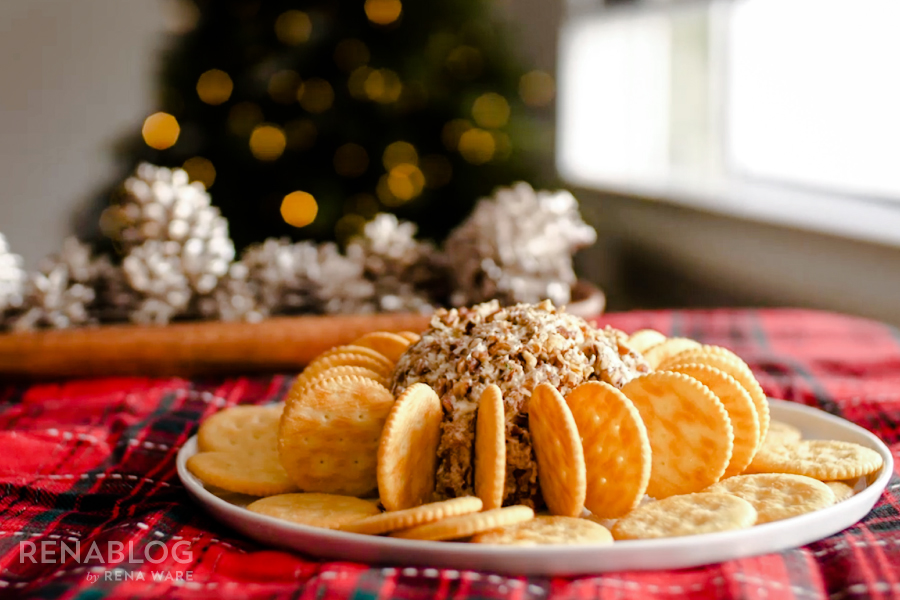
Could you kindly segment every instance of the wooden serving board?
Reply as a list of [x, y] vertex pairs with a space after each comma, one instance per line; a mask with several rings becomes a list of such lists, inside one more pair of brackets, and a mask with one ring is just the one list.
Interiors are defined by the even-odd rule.
[[[424, 331], [430, 322], [430, 315], [403, 313], [393, 314], [276, 317], [257, 323], [189, 322], [160, 326], [113, 325], [67, 330], [52, 330], [5, 334], [0, 334], [0, 381], [11, 379], [43, 379], [111, 376], [171, 376], [234, 375], [263, 372], [297, 372], [321, 353], [337, 345], [346, 344], [371, 331]], [[605, 297], [601, 290], [581, 280], [573, 288], [573, 301], [567, 308], [568, 312], [587, 318], [599, 316], [605, 309]]]
[[105, 326], [69, 330], [25, 332], [0, 335], [0, 380], [11, 378], [59, 378], [134, 375], [143, 376], [238, 374], [257, 372], [296, 372], [319, 354], [337, 345], [349, 343], [369, 331], [424, 331], [431, 316], [418, 314], [361, 315], [277, 317], [254, 323], [196, 322], [171, 324], [162, 328], [127, 325]]

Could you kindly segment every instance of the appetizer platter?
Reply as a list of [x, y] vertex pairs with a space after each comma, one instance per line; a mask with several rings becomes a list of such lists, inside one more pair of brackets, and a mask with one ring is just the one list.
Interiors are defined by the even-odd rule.
[[215, 518], [262, 543], [328, 558], [532, 574], [564, 574], [693, 566], [799, 546], [834, 534], [860, 520], [875, 505], [893, 470], [889, 451], [876, 437], [853, 424], [813, 408], [766, 398], [750, 368], [729, 350], [647, 330], [629, 333], [596, 327], [547, 303], [504, 307], [492, 302], [468, 308], [437, 311], [425, 332], [371, 333], [318, 355], [298, 377], [282, 405], [229, 407], [209, 417], [178, 455], [178, 472], [188, 491]]

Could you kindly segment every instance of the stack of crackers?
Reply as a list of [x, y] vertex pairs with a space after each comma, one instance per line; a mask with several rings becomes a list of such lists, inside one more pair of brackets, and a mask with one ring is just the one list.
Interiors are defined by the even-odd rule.
[[487, 385], [478, 401], [474, 445], [474, 495], [432, 503], [438, 445], [444, 413], [440, 399], [427, 384], [414, 384], [395, 399], [389, 388], [397, 360], [418, 337], [415, 333], [374, 333], [321, 355], [298, 377], [283, 406], [242, 406], [226, 409], [204, 421], [198, 433], [199, 453], [189, 459], [188, 468], [206, 484], [232, 492], [263, 497], [247, 505], [248, 510], [292, 522], [364, 534], [423, 540], [450, 540], [513, 545], [608, 543], [612, 541], [679, 536], [745, 528], [822, 509], [853, 495], [857, 480], [881, 469], [881, 455], [857, 444], [825, 440], [803, 440], [797, 427], [770, 420], [767, 399], [748, 366], [731, 351], [682, 338], [669, 338], [649, 329], [629, 335], [626, 344], [643, 355], [654, 370], [618, 388], [601, 381], [586, 381], [564, 397], [546, 382], [533, 388], [528, 405], [528, 422], [538, 467], [538, 476], [547, 514], [538, 514], [529, 506], [502, 506], [506, 464], [503, 398], [497, 385]]

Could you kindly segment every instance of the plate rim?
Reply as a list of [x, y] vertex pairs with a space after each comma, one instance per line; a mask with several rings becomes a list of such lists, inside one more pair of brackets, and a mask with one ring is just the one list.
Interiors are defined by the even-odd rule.
[[[865, 506], [864, 514], [850, 524], [800, 544], [772, 544], [767, 553], [801, 546], [837, 533], [862, 519], [877, 503], [893, 474], [893, 458], [887, 445], [871, 432], [847, 420], [817, 408], [795, 402], [769, 398], [770, 406], [777, 412], [785, 411], [811, 415], [863, 437], [869, 442], [869, 447], [878, 452], [884, 461], [881, 471], [872, 483], [853, 497], [829, 507], [781, 521], [762, 524], [747, 529], [659, 539], [618, 541], [614, 544], [582, 544], [576, 545], [552, 544], [533, 547], [499, 546], [479, 546], [474, 544], [411, 540], [338, 531], [294, 523], [249, 511], [211, 493], [186, 467], [187, 459], [197, 452], [196, 434], [190, 437], [178, 451], [176, 463], [178, 476], [186, 490], [208, 515], [240, 535], [253, 538], [263, 546], [284, 548], [325, 559], [342, 559], [333, 553], [320, 555], [310, 549], [260, 539], [236, 527], [227, 519], [220, 518], [220, 512], [230, 517], [259, 525], [263, 530], [284, 532], [349, 546], [382, 554], [417, 552], [429, 555], [440, 553], [443, 568], [468, 568], [445, 566], [455, 559], [470, 563], [472, 559], [487, 559], [493, 564], [545, 557], [549, 555], [577, 555], [588, 552], [598, 564], [596, 569], [572, 571], [568, 574], [607, 572], [601, 563], [608, 553], [673, 552], [684, 551], [686, 546], [713, 545], [725, 539], [738, 546], [743, 542], [787, 529], [801, 531], [810, 523], [860, 511]], [[711, 562], [682, 562], [673, 567], [647, 566], [627, 567], [636, 570], [698, 566]], [[562, 574], [558, 569], [531, 570], [527, 574]], [[379, 565], [399, 565], [388, 557], [387, 561], [379, 561]], [[751, 552], [739, 556], [755, 556], [761, 552]], [[426, 561], [419, 565], [432, 564]]]

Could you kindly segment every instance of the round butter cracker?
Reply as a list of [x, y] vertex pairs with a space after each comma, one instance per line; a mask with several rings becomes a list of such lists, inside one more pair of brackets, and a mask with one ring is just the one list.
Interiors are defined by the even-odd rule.
[[485, 511], [501, 507], [504, 493], [506, 476], [506, 457], [505, 418], [503, 401], [501, 391], [497, 385], [492, 384], [486, 387], [480, 398], [476, 419], [474, 471], [474, 479], [475, 495], [483, 501]]
[[470, 541], [474, 543], [519, 546], [559, 545], [604, 544], [612, 543], [613, 539], [608, 529], [588, 519], [556, 516], [538, 516], [534, 519], [506, 526], [476, 535]]
[[323, 528], [334, 529], [379, 513], [379, 508], [368, 500], [338, 495], [314, 493], [295, 493], [266, 497], [247, 506], [250, 511], [295, 523]]
[[648, 539], [694, 535], [749, 528], [755, 523], [757, 516], [756, 511], [750, 503], [734, 495], [721, 493], [694, 493], [685, 495], [672, 496], [661, 500], [640, 506], [614, 524], [612, 528], [612, 536], [617, 540]]
[[370, 379], [356, 376], [344, 376], [325, 380], [287, 403], [279, 425], [279, 455], [284, 468], [301, 489], [305, 491], [362, 497], [373, 494], [377, 489], [377, 454], [383, 427], [395, 399], [385, 387]]
[[534, 512], [530, 507], [518, 505], [452, 517], [439, 521], [391, 533], [391, 537], [410, 539], [438, 541], [464, 538], [480, 533], [534, 518]]
[[379, 441], [377, 461], [377, 483], [381, 501], [386, 510], [391, 511], [406, 509], [429, 502], [434, 491], [438, 444], [440, 436], [443, 413], [440, 400], [432, 388], [423, 383], [417, 383], [406, 389], [394, 403], [387, 418]]
[[630, 400], [640, 413], [648, 434], [652, 456], [651, 474], [646, 493], [651, 497], [660, 498], [699, 491], [718, 481], [724, 473], [731, 460], [734, 436], [728, 414], [721, 402], [710, 390], [693, 378], [675, 372], [658, 371], [633, 379], [620, 390]]
[[552, 515], [576, 517], [583, 511], [586, 492], [586, 470], [583, 450], [579, 433], [571, 412], [557, 389], [545, 382], [535, 387], [528, 402], [528, 420], [538, 467], [538, 476], [544, 500]]
[[566, 402], [571, 412], [581, 439], [586, 469], [586, 490], [585, 505], [591, 513], [602, 518], [619, 518], [636, 507], [645, 494], [650, 479], [652, 460], [651, 447], [646, 428], [640, 414], [631, 401], [618, 389], [604, 382], [591, 381], [580, 385], [568, 394]]

